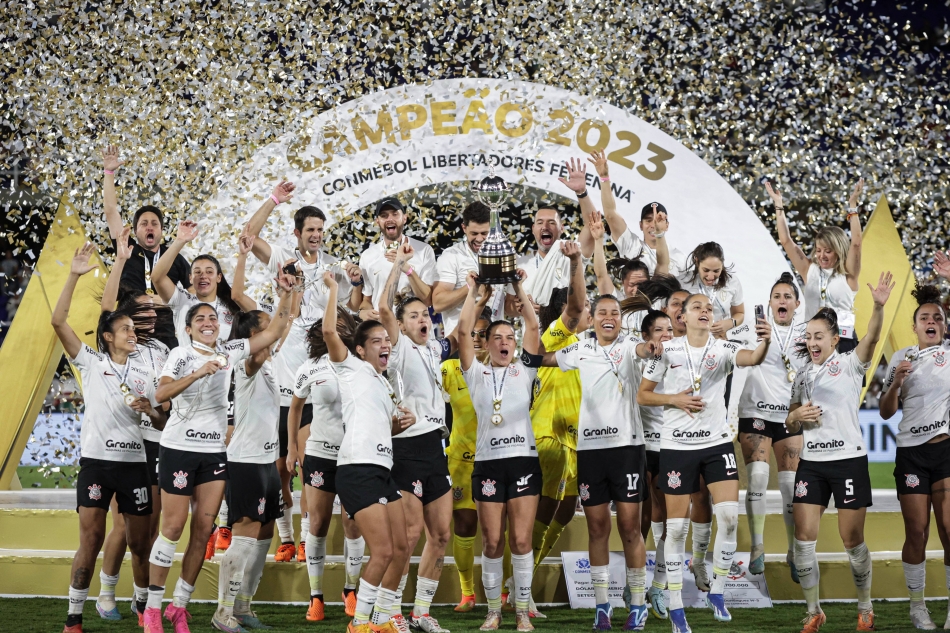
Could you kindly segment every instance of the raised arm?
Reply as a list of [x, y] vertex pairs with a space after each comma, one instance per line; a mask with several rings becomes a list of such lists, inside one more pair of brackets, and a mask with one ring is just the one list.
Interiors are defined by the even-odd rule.
[[655, 229], [657, 264], [654, 273], [667, 275], [670, 271], [670, 252], [665, 236], [669, 226], [668, 216], [664, 213], [658, 212], [654, 221]]
[[578, 325], [581, 316], [585, 308], [586, 300], [586, 286], [584, 276], [584, 267], [581, 255], [581, 246], [575, 242], [561, 241], [560, 248], [563, 254], [570, 259], [570, 284], [568, 290], [568, 298], [563, 311], [563, 320], [568, 329], [574, 332]]
[[573, 191], [577, 196], [583, 220], [585, 225], [579, 237], [582, 252], [585, 257], [590, 257], [594, 248], [594, 244], [587, 221], [591, 213], [596, 211], [588, 191], [586, 181], [586, 167], [581, 160], [572, 158], [564, 163], [568, 172], [568, 178], [559, 178], [559, 181]]
[[[291, 275], [280, 273], [277, 278], [279, 300], [275, 314], [271, 319], [269, 326], [264, 330], [250, 337], [249, 342], [249, 354], [253, 355], [265, 347], [269, 347], [281, 338], [289, 322], [290, 318], [294, 279]], [[329, 303], [330, 309], [327, 311], [335, 313], [335, 303]]]
[[246, 271], [247, 255], [251, 252], [256, 240], [254, 236], [249, 233], [248, 225], [245, 225], [239, 237], [238, 244], [239, 250], [236, 262], [231, 295], [232, 299], [238, 304], [243, 311], [250, 311], [256, 309], [257, 305], [256, 302], [245, 294], [246, 280]]
[[[476, 295], [478, 286], [477, 281], [477, 272], [469, 271], [466, 282], [469, 291], [463, 304], [457, 327], [459, 333], [458, 340], [458, 349], [461, 369], [465, 371], [470, 368], [475, 358], [474, 343], [470, 334], [474, 329], [478, 316]], [[491, 295], [491, 287], [486, 287], [486, 294]]]
[[540, 340], [539, 321], [536, 313], [523, 287], [522, 281], [527, 276], [523, 270], [519, 270], [518, 273], [521, 279], [513, 284], [516, 295], [520, 299], [521, 313], [523, 320], [523, 333], [522, 346], [524, 350], [530, 354], [537, 355], [541, 349]]
[[90, 264], [89, 260], [95, 248], [91, 243], [87, 243], [81, 248], [76, 250], [71, 265], [70, 272], [52, 314], [51, 323], [66, 352], [70, 358], [75, 358], [78, 354], [82, 347], [82, 342], [67, 321], [72, 298], [78, 281], [81, 276], [97, 268], [96, 264]]
[[189, 220], [183, 220], [179, 225], [176, 238], [157, 262], [151, 272], [152, 283], [158, 293], [166, 303], [170, 301], [175, 292], [176, 284], [167, 276], [171, 269], [177, 257], [181, 252], [185, 245], [195, 239], [198, 234], [198, 226], [196, 222]]
[[593, 152], [588, 160], [593, 164], [602, 182], [601, 187], [601, 201], [604, 217], [614, 239], [619, 238], [628, 228], [624, 219], [616, 210], [616, 201], [613, 194], [609, 178], [609, 168], [605, 151]]
[[861, 266], [862, 244], [863, 235], [858, 206], [864, 182], [862, 177], [857, 183], [849, 199], [849, 208], [847, 216], [850, 227], [850, 245], [846, 261], [847, 279], [850, 288], [854, 291], [859, 290], [859, 279]]
[[107, 279], [100, 304], [102, 312], [115, 310], [117, 306], [118, 293], [120, 286], [122, 273], [126, 263], [131, 256], [132, 249], [129, 243], [130, 227], [122, 227], [122, 229], [116, 241], [116, 257], [112, 268]]
[[[322, 331], [324, 339], [327, 345], [329, 357], [332, 362], [344, 362], [349, 352], [345, 344], [337, 332], [337, 313], [335, 309], [327, 309], [322, 320]], [[334, 276], [331, 272], [327, 271], [323, 279], [328, 288], [328, 306], [336, 306], [338, 291], [338, 285]]]
[[400, 334], [399, 326], [393, 308], [398, 287], [398, 278], [405, 264], [413, 256], [413, 249], [408, 242], [400, 245], [396, 250], [396, 257], [388, 277], [385, 283], [378, 308], [380, 320], [390, 337], [392, 344], [395, 345]]
[[892, 281], [891, 271], [881, 272], [878, 284], [875, 288], [868, 284], [874, 304], [866, 335], [860, 340], [854, 352], [862, 363], [867, 363], [872, 360], [875, 347], [880, 338], [884, 317], [884, 307], [895, 285]]
[[607, 266], [604, 245], [604, 237], [605, 233], [603, 220], [599, 213], [593, 213], [588, 223], [593, 241], [594, 246], [593, 255], [593, 265], [597, 283], [597, 291], [599, 295], [610, 295], [614, 292], [616, 288]]
[[784, 210], [784, 204], [782, 196], [778, 190], [773, 188], [770, 182], [766, 180], [765, 184], [766, 190], [774, 205], [776, 216], [776, 224], [780, 242], [795, 270], [801, 276], [803, 281], [807, 282], [807, 275], [810, 263], [809, 259], [799, 246], [795, 243], [791, 236]]
[[252, 252], [265, 266], [269, 261], [271, 254], [271, 249], [269, 243], [259, 237], [260, 233], [267, 221], [271, 213], [279, 203], [290, 202], [295, 186], [292, 182], [281, 181], [245, 225], [244, 230], [250, 235], [258, 238], [253, 244]]
[[770, 324], [765, 320], [758, 320], [755, 326], [755, 330], [760, 342], [758, 346], [753, 350], [739, 350], [736, 355], [736, 365], [742, 367], [759, 365], [765, 360], [770, 343], [772, 331]]
[[117, 197], [115, 187], [115, 173], [123, 163], [118, 157], [118, 148], [114, 145], [110, 145], [102, 150], [103, 168], [103, 202], [104, 212], [111, 238], [117, 240], [122, 231], [124, 224], [118, 212]]

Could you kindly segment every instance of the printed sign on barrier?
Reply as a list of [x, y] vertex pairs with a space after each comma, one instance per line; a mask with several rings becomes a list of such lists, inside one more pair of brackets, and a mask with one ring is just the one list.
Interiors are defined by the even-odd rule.
[[[724, 591], [727, 606], [739, 608], [768, 608], [772, 604], [764, 574], [749, 574], [748, 567], [749, 553], [737, 552]], [[590, 562], [587, 552], [575, 551], [560, 554], [571, 608], [595, 608], [595, 601], [590, 576]], [[625, 560], [622, 552], [610, 552], [608, 600], [613, 607], [624, 607], [622, 595], [626, 582]], [[698, 591], [690, 566], [690, 558], [686, 557], [683, 571], [683, 606], [702, 608], [706, 606], [706, 593]], [[655, 564], [655, 552], [649, 551], [647, 555], [647, 587], [651, 585]], [[710, 555], [706, 562], [709, 577], [712, 578], [712, 560]]]

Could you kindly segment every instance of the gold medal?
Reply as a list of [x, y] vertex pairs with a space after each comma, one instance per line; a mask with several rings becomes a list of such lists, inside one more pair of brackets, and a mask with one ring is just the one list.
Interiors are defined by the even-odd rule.
[[449, 393], [443, 390], [442, 393], [442, 398], [445, 403], [449, 403], [451, 401], [451, 397]]
[[702, 377], [700, 376], [695, 376], [693, 382], [693, 388], [694, 392], [699, 392], [701, 389], [702, 381]]
[[223, 368], [228, 366], [229, 360], [227, 354], [219, 353], [215, 355], [216, 362]]
[[133, 394], [129, 393], [126, 393], [124, 397], [125, 404], [129, 406], [130, 406], [135, 402], [136, 398]]
[[797, 375], [797, 371], [793, 369], [789, 369], [787, 373], [787, 379], [789, 383], [793, 383], [794, 382]]
[[149, 295], [154, 295], [155, 293], [155, 291], [150, 287], [148, 287], [145, 292]]
[[120, 384], [120, 391], [124, 394], [129, 394], [131, 391], [130, 387], [125, 383], [124, 382]]
[[500, 425], [503, 421], [503, 417], [500, 413], [496, 413], [492, 415], [490, 419], [492, 424], [496, 426]]

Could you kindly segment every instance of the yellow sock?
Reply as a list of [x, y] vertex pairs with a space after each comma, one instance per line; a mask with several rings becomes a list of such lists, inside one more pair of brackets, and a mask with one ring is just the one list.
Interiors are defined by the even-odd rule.
[[548, 526], [541, 521], [535, 520], [532, 535], [532, 548], [536, 556], [543, 546], [543, 543]]
[[463, 596], [474, 596], [474, 543], [475, 537], [462, 537], [455, 535], [453, 541], [453, 553], [460, 581], [461, 588]]
[[560, 537], [566, 526], [562, 525], [554, 518], [545, 533], [542, 547], [536, 552], [535, 561], [535, 569], [544, 559], [550, 552]]

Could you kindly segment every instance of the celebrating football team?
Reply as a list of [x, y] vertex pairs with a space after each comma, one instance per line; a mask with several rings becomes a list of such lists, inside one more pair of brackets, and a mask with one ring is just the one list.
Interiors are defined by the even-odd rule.
[[[237, 261], [230, 283], [214, 254], [200, 253], [189, 263], [181, 253], [202, 231], [201, 222], [186, 218], [166, 245], [162, 209], [143, 205], [124, 224], [114, 186], [120, 151], [111, 145], [103, 150], [103, 207], [115, 248], [115, 261], [103, 294], [94, 350], [66, 322], [78, 278], [94, 269], [92, 244], [77, 250], [51, 323], [80, 376], [86, 404], [77, 497], [81, 539], [72, 569], [65, 633], [79, 633], [98, 553], [103, 552], [96, 610], [103, 620], [122, 620], [115, 593], [126, 548], [132, 553], [133, 613], [146, 633], [190, 633], [189, 604], [205, 560], [216, 560], [219, 592], [211, 627], [229, 633], [269, 628], [250, 608], [269, 561], [305, 568], [311, 596], [299, 619], [319, 623], [330, 608], [346, 612], [348, 633], [449, 633], [430, 612], [449, 550], [459, 575], [458, 613], [476, 609], [475, 536], [481, 531], [482, 631], [500, 630], [506, 610], [518, 631], [532, 631], [543, 618], [532, 597], [533, 576], [572, 519], [586, 522], [596, 632], [612, 630], [609, 536], [615, 529], [623, 549], [622, 630], [643, 631], [650, 618], [670, 621], [673, 633], [689, 633], [682, 586], [688, 568], [716, 621], [730, 622], [726, 588], [738, 544], [741, 457], [746, 471], [745, 510], [751, 541], [748, 572], [764, 573], [767, 491], [773, 453], [786, 533], [788, 574], [801, 586], [807, 610], [801, 633], [816, 633], [827, 620], [819, 602], [818, 534], [832, 495], [858, 598], [857, 631], [874, 631], [871, 555], [863, 535], [872, 486], [858, 412], [893, 285], [889, 271], [864, 289], [860, 285], [862, 180], [854, 188], [839, 226], [818, 227], [808, 254], [793, 240], [778, 187], [765, 183], [791, 269], [776, 270], [770, 293], [747, 308], [740, 276], [718, 242], [703, 242], [685, 254], [667, 245], [672, 213], [658, 200], [642, 205], [638, 235], [617, 210], [605, 154], [567, 162], [563, 184], [576, 198], [581, 230], [575, 242], [565, 236], [563, 210], [541, 204], [531, 222], [536, 249], [520, 257], [510, 284], [480, 282], [478, 253], [491, 231], [489, 208], [477, 200], [459, 211], [461, 239], [439, 255], [420, 238], [408, 236], [413, 212], [395, 197], [373, 203], [378, 238], [353, 263], [326, 251], [327, 214], [315, 206], [294, 207], [295, 184], [280, 181], [235, 237], [230, 253]], [[932, 512], [943, 543], [950, 587], [950, 459], [947, 315], [937, 287], [919, 285], [913, 319], [893, 326], [914, 332], [918, 344], [892, 354], [880, 406], [885, 420], [901, 408], [895, 475], [906, 536], [902, 557], [914, 627], [936, 629], [924, 602], [926, 549]], [[339, 513], [345, 575], [341, 594], [324, 598], [329, 528]], [[245, 293], [248, 254], [267, 267], [271, 282], [261, 302]], [[272, 244], [260, 236], [274, 214], [293, 218], [293, 235]], [[859, 292], [869, 292], [874, 308], [859, 341], [854, 304]], [[647, 576], [646, 537], [652, 532], [657, 557], [651, 581]], [[937, 252], [934, 271], [950, 280], [950, 258]], [[404, 617], [403, 592], [412, 573], [416, 593]], [[178, 567], [171, 601], [162, 607], [172, 566]], [[299, 494], [299, 533], [293, 522], [295, 477]], [[734, 370], [745, 367], [744, 387], [733, 390]], [[606, 238], [621, 256], [607, 260]], [[692, 525], [692, 561], [684, 549]], [[418, 565], [409, 559], [424, 537]], [[588, 268], [597, 282], [588, 294]]]

